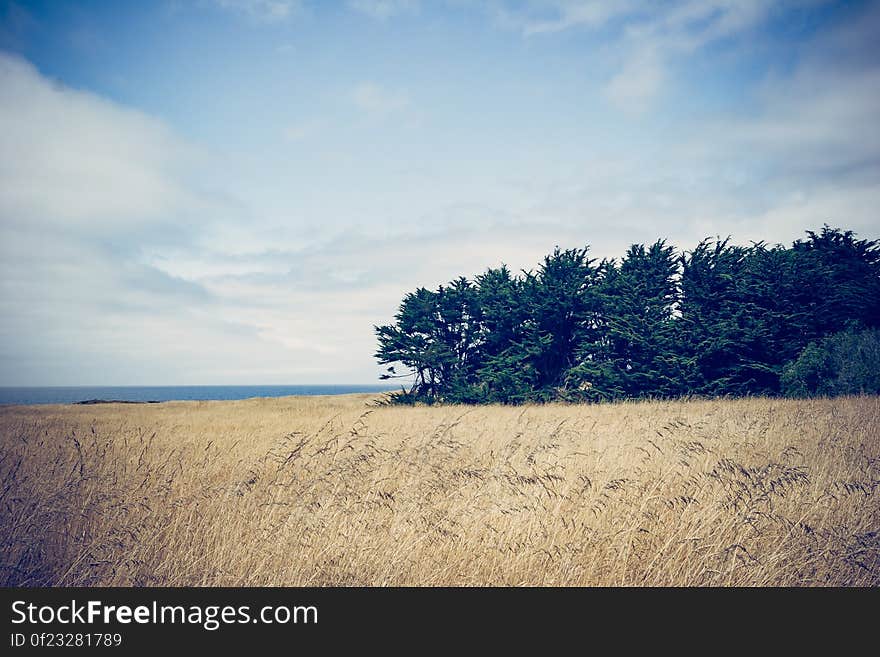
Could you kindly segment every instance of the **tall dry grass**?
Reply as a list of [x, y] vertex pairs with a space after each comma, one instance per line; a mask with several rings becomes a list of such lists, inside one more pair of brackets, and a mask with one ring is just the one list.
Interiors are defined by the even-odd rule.
[[370, 407], [367, 395], [266, 400], [73, 407], [19, 407], [0, 410], [0, 547], [0, 583], [17, 586], [80, 585], [875, 585], [880, 584], [880, 399], [873, 397], [804, 401], [761, 400], [629, 403], [587, 406], [477, 407]]

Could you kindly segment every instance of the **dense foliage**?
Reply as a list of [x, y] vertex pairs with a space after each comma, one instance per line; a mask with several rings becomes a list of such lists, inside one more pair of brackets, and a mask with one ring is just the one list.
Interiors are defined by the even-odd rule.
[[853, 329], [833, 334], [806, 347], [797, 359], [783, 367], [781, 380], [783, 391], [787, 396], [831, 396], [843, 394], [880, 394], [880, 329], [871, 329], [859, 331]]
[[392, 324], [376, 327], [379, 364], [390, 366], [382, 379], [407, 378], [412, 384], [396, 398], [400, 402], [516, 403], [557, 399], [574, 401], [652, 397], [791, 394], [796, 395], [876, 391], [876, 377], [855, 373], [854, 348], [877, 355], [876, 331], [857, 339], [857, 331], [880, 327], [880, 242], [857, 239], [853, 232], [826, 227], [787, 247], [760, 243], [740, 247], [725, 240], [706, 240], [680, 255], [662, 240], [650, 245], [632, 245], [621, 261], [589, 259], [587, 249], [554, 250], [535, 270], [515, 275], [505, 266], [488, 270], [471, 281], [463, 277], [433, 291], [421, 287], [405, 296]]

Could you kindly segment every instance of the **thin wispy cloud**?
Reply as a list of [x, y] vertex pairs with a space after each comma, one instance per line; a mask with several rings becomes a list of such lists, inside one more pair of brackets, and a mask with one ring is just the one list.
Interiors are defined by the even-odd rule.
[[859, 20], [820, 34], [801, 45], [802, 57], [792, 70], [787, 72], [771, 71], [755, 83], [751, 95], [754, 110], [748, 115], [725, 115], [706, 127], [713, 133], [719, 158], [746, 157], [776, 176], [815, 183], [821, 181], [838, 186], [849, 181], [860, 183], [880, 180], [880, 135], [865, 129], [880, 112], [880, 53], [874, 48], [875, 36], [880, 28], [880, 6], [860, 16]]
[[525, 3], [497, 2], [489, 5], [496, 21], [503, 26], [521, 31], [525, 36], [557, 33], [574, 28], [600, 28], [610, 21], [621, 16], [626, 16], [638, 8], [638, 3], [622, 0], [618, 2], [604, 2], [600, 0], [529, 0]]
[[260, 23], [276, 23], [285, 21], [299, 13], [303, 8], [302, 0], [212, 0], [216, 5], [222, 9], [234, 12]]
[[421, 5], [420, 0], [349, 0], [348, 6], [354, 10], [375, 19], [381, 20], [385, 20], [398, 15], [405, 14], [410, 14], [418, 11]]
[[795, 10], [823, 4], [823, 0], [793, 0], [786, 2], [767, 0], [678, 0], [668, 3], [604, 2], [598, 1], [528, 0], [524, 3], [500, 2], [493, 5], [496, 19], [503, 26], [520, 31], [526, 37], [549, 37], [560, 32], [581, 31], [601, 38], [608, 53], [617, 53], [618, 69], [609, 77], [604, 94], [614, 105], [630, 113], [641, 113], [661, 90], [664, 81], [671, 77], [668, 69], [675, 66], [676, 59], [689, 56], [714, 43], [748, 35], [785, 10]]
[[282, 131], [282, 135], [284, 139], [290, 142], [298, 142], [309, 138], [319, 133], [325, 127], [325, 121], [318, 119], [313, 119], [292, 123], [286, 126]]
[[357, 108], [370, 114], [383, 115], [399, 112], [411, 106], [410, 97], [404, 92], [387, 88], [373, 82], [361, 82], [354, 87], [351, 93], [351, 99]]
[[648, 110], [651, 101], [655, 98], [662, 88], [666, 75], [665, 67], [659, 55], [650, 49], [646, 49], [636, 55], [625, 64], [622, 70], [615, 74], [607, 84], [604, 91], [607, 98], [617, 107], [630, 114], [639, 115]]

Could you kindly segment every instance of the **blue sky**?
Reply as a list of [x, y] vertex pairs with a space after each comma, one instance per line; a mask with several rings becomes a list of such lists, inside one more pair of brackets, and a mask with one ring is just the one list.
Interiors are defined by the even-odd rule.
[[666, 2], [523, 0], [350, 0], [201, 0], [32, 2], [0, 0], [0, 385], [357, 383], [377, 380], [372, 325], [389, 321], [404, 292], [505, 263], [515, 269], [533, 267], [551, 248], [590, 245], [595, 256], [619, 256], [629, 244], [664, 237], [684, 249], [709, 235], [787, 243], [826, 222], [880, 238], [880, 130], [880, 3], [809, 0], [673, 0]]

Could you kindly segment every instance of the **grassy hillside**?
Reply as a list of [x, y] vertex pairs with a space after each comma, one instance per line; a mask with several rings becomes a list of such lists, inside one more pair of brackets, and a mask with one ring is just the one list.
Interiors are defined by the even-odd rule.
[[0, 584], [15, 585], [880, 585], [880, 397], [798, 401], [762, 399], [511, 407], [371, 407], [369, 395], [218, 402], [186, 402], [146, 405], [16, 407], [0, 409]]

